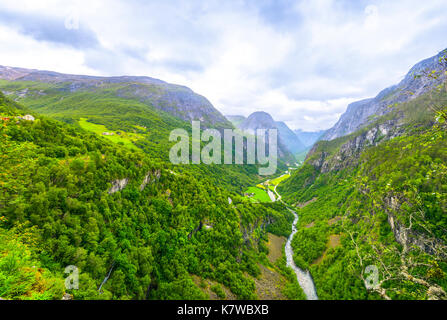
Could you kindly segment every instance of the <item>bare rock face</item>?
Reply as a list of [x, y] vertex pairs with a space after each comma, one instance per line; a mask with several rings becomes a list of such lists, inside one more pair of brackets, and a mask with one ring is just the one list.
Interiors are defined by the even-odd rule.
[[64, 294], [61, 300], [73, 300], [73, 296], [67, 293], [64, 293]]
[[400, 207], [399, 199], [395, 197], [390, 197], [385, 199], [385, 210], [388, 216], [388, 222], [393, 232], [396, 241], [400, 244], [406, 248], [417, 247], [421, 250], [428, 254], [435, 254], [446, 258], [446, 254], [443, 250], [439, 250], [439, 248], [444, 246], [440, 240], [433, 237], [429, 238], [427, 235], [405, 226], [402, 222], [400, 222], [395, 213], [399, 211]]
[[308, 162], [323, 173], [343, 169], [349, 166], [354, 165], [359, 161], [360, 155], [364, 149], [370, 146], [376, 146], [381, 142], [391, 139], [400, 135], [404, 132], [399, 123], [399, 119], [393, 119], [374, 127], [373, 127], [368, 130], [355, 135], [346, 142], [341, 145], [339, 149], [333, 156], [329, 157], [329, 153], [323, 151], [318, 153], [318, 145], [315, 145], [309, 153], [309, 157], [315, 156]]
[[143, 191], [147, 184], [152, 183], [160, 179], [161, 175], [161, 170], [159, 169], [157, 170], [156, 170], [148, 172], [140, 186], [140, 191]]
[[124, 179], [112, 181], [112, 186], [109, 190], [108, 193], [111, 194], [115, 193], [124, 189], [127, 185], [129, 180], [128, 178], [124, 178]]
[[[351, 133], [370, 124], [372, 120], [371, 116], [380, 116], [392, 111], [387, 107], [396, 103], [401, 103], [410, 101], [433, 89], [440, 81], [445, 80], [446, 76], [444, 72], [447, 70], [447, 64], [442, 59], [447, 53], [447, 49], [435, 56], [420, 62], [413, 67], [399, 84], [388, 88], [379, 93], [375, 98], [355, 102], [349, 105], [346, 111], [335, 125], [324, 134], [321, 140], [333, 140]], [[440, 77], [437, 80], [427, 76], [420, 76], [433, 70], [438, 73]]]

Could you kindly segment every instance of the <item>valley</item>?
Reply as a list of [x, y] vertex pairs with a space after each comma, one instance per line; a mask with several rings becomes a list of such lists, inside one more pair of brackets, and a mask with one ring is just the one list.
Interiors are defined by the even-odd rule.
[[[333, 128], [312, 132], [291, 129], [265, 112], [257, 111], [247, 117], [238, 115], [225, 117], [205, 98], [185, 87], [146, 77], [93, 77], [0, 66], [0, 168], [0, 299], [94, 299], [115, 300], [249, 299], [370, 300], [383, 299], [410, 300], [447, 299], [447, 146], [446, 85], [447, 59], [445, 50], [415, 65], [399, 84], [384, 90], [374, 98], [352, 103]], [[182, 129], [191, 137], [193, 120], [201, 121], [205, 129], [236, 129], [252, 133], [259, 129], [278, 130], [278, 169], [273, 176], [260, 176], [257, 164], [171, 164], [168, 153], [174, 143], [168, 137], [173, 129]], [[66, 267], [79, 269], [79, 289], [67, 288], [64, 283]], [[367, 285], [372, 278], [369, 270], [378, 270], [373, 286]]]

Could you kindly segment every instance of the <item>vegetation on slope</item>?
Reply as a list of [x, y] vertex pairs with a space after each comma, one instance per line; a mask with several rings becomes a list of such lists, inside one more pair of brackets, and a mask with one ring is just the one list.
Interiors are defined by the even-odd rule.
[[[142, 150], [152, 158], [169, 162], [169, 150], [176, 143], [169, 141], [170, 132], [175, 129], [184, 129], [191, 135], [191, 124], [181, 120], [168, 113], [161, 110], [146, 101], [130, 98], [124, 94], [122, 85], [111, 85], [72, 92], [66, 83], [52, 84], [28, 81], [10, 81], [0, 80], [0, 88], [8, 92], [9, 98], [14, 99], [33, 111], [70, 124], [78, 125], [85, 129], [100, 135], [104, 132], [114, 132], [114, 136], [102, 136], [117, 143], [121, 142], [126, 146], [132, 148], [137, 147]], [[178, 165], [177, 170], [181, 172], [188, 172], [200, 177], [212, 180], [215, 184], [237, 193], [242, 194], [247, 187], [256, 183], [259, 179], [257, 165]], [[278, 164], [279, 170], [285, 170], [286, 166], [280, 158]], [[119, 131], [121, 135], [115, 134]]]
[[[447, 288], [447, 249], [446, 245], [447, 215], [447, 140], [446, 127], [442, 124], [445, 120], [445, 112], [439, 111], [438, 124], [431, 128], [434, 121], [418, 116], [412, 119], [420, 119], [418, 125], [411, 120], [403, 135], [367, 148], [362, 153], [356, 165], [322, 174], [312, 165], [306, 164], [291, 176], [279, 189], [285, 200], [298, 206], [300, 218], [298, 231], [292, 244], [296, 263], [304, 268], [309, 268], [315, 281], [319, 297], [325, 299], [444, 299]], [[374, 286], [365, 287], [365, 279], [368, 283], [374, 277], [366, 271], [368, 266], [377, 266], [378, 276]], [[331, 154], [331, 146], [339, 145], [340, 141], [320, 142], [320, 149]], [[421, 101], [417, 100], [405, 106], [417, 105]], [[335, 238], [340, 241], [332, 245], [330, 240]]]
[[[26, 257], [26, 251], [20, 253], [20, 259], [27, 260], [19, 268], [35, 265], [49, 282], [55, 282], [37, 295], [34, 291], [34, 281], [28, 273], [24, 282], [25, 290], [10, 292], [11, 284], [0, 284], [7, 298], [17, 299], [30, 296], [44, 299], [60, 298], [60, 284], [65, 266], [74, 265], [80, 269], [79, 290], [68, 290], [77, 299], [198, 299], [206, 297], [191, 278], [194, 274], [213, 280], [227, 287], [239, 298], [256, 298], [253, 278], [260, 275], [259, 263], [267, 260], [263, 243], [267, 231], [281, 235], [290, 233], [291, 229], [286, 211], [277, 204], [254, 204], [219, 187], [209, 179], [201, 177], [199, 181], [193, 171], [180, 171], [160, 160], [152, 159], [141, 151], [127, 148], [74, 126], [40, 116], [34, 121], [16, 120], [11, 116], [21, 113], [12, 102], [1, 96], [0, 111], [11, 120], [2, 122], [0, 128], [1, 179], [0, 184], [0, 215], [2, 219], [1, 234], [7, 234], [24, 224], [34, 229], [36, 237], [31, 248], [31, 259]], [[127, 178], [127, 186], [112, 192], [113, 182]], [[99, 285], [107, 279], [99, 292]]]

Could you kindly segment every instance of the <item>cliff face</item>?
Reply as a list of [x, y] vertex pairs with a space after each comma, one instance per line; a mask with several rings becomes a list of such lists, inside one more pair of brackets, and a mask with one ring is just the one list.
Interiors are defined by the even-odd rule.
[[[344, 113], [334, 127], [328, 130], [322, 138], [322, 140], [332, 140], [349, 134], [361, 128], [366, 126], [372, 122], [372, 116], [382, 116], [390, 111], [389, 105], [410, 101], [433, 89], [438, 83], [446, 78], [445, 71], [447, 71], [447, 64], [444, 58], [447, 53], [447, 49], [435, 56], [422, 61], [417, 64], [411, 69], [403, 80], [397, 85], [388, 88], [379, 93], [375, 98], [355, 102], [349, 105], [346, 112]], [[433, 72], [439, 77], [436, 79], [426, 74]]]
[[387, 214], [388, 218], [388, 222], [393, 232], [396, 241], [400, 244], [407, 250], [413, 246], [415, 246], [426, 253], [431, 255], [435, 254], [445, 258], [447, 257], [447, 253], [445, 251], [445, 245], [441, 240], [423, 233], [415, 230], [401, 222], [395, 213], [398, 213], [402, 202], [405, 202], [404, 199], [400, 199], [396, 196], [389, 196], [384, 199], [385, 204], [383, 209]]
[[347, 141], [343, 141], [337, 151], [332, 154], [324, 150], [321, 145], [317, 144], [310, 150], [308, 157], [309, 161], [308, 163], [312, 165], [323, 173], [335, 170], [340, 170], [353, 165], [357, 164], [361, 153], [365, 148], [377, 145], [381, 142], [391, 139], [400, 135], [404, 132], [402, 125], [398, 119], [393, 119], [380, 124], [351, 137]]
[[366, 148], [370, 147], [403, 134], [410, 125], [410, 120], [406, 119], [406, 113], [419, 112], [417, 117], [421, 117], [424, 112], [429, 109], [427, 105], [432, 102], [426, 100], [429, 92], [434, 92], [438, 86], [446, 81], [447, 59], [446, 61], [447, 49], [437, 55], [415, 65], [400, 84], [383, 90], [376, 98], [363, 100], [349, 105], [347, 111], [341, 117], [335, 126], [327, 131], [320, 142], [311, 149], [307, 157], [308, 162], [323, 173], [335, 170], [339, 170], [356, 164], [362, 151]]

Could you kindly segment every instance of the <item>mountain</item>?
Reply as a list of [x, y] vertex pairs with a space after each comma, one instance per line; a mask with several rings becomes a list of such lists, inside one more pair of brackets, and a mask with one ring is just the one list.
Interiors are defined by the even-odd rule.
[[[257, 129], [266, 129], [264, 130], [273, 129], [278, 129], [276, 123], [271, 116], [271, 115], [265, 112], [254, 112], [248, 117], [240, 124], [239, 129], [243, 131], [251, 134], [255, 134]], [[289, 163], [294, 163], [295, 159], [285, 142], [282, 138], [279, 129], [278, 131], [278, 158]]]
[[306, 149], [306, 147], [293, 131], [283, 122], [277, 122], [279, 121], [275, 122], [275, 123], [279, 133], [280, 138], [287, 147], [294, 155], [301, 152]]
[[225, 117], [237, 128], [246, 120], [246, 117], [239, 115], [226, 115]]
[[297, 136], [298, 136], [299, 140], [303, 143], [305, 147], [310, 147], [312, 146], [325, 134], [326, 130], [322, 130], [314, 132], [307, 132], [300, 129], [294, 130], [294, 132]]
[[250, 132], [254, 132], [258, 129], [278, 129], [278, 137], [280, 152], [282, 156], [290, 153], [294, 155], [295, 154], [305, 149], [305, 147], [299, 140], [290, 128], [283, 122], [277, 122], [273, 119], [271, 115], [265, 112], [254, 112], [247, 118], [238, 126], [241, 130]]
[[[428, 59], [416, 65], [399, 85], [385, 90], [375, 98], [353, 104], [335, 127], [326, 134], [330, 139], [318, 141], [312, 148], [303, 165], [292, 173], [291, 177], [276, 188], [284, 201], [296, 207], [300, 218], [296, 234], [292, 242], [295, 264], [311, 272], [320, 299], [396, 299], [401, 300], [414, 299], [447, 300], [447, 232], [447, 165], [447, 109], [445, 105], [447, 98], [447, 51], [443, 55]], [[371, 274], [380, 275], [373, 284]]]
[[277, 129], [276, 124], [274, 120], [271, 115], [266, 112], [259, 111], [261, 112], [255, 112], [251, 114], [241, 123], [239, 127], [240, 129], [245, 131], [246, 130], [253, 131], [253, 132], [258, 129]]
[[[175, 142], [169, 141], [171, 131], [180, 128], [191, 133], [191, 125], [189, 117], [182, 119], [165, 110], [165, 105], [136, 98], [134, 88], [141, 88], [168, 96], [174, 93], [161, 88], [177, 88], [159, 80], [143, 77], [113, 77], [109, 78], [82, 76], [62, 75], [58, 73], [3, 67], [0, 77], [9, 80], [0, 80], [0, 90], [4, 91], [7, 97], [27, 107], [30, 111], [67, 123], [76, 125], [118, 144], [122, 144], [133, 150], [142, 150], [153, 159], [158, 159], [164, 162], [169, 162], [169, 151]], [[253, 184], [259, 179], [257, 165], [190, 165], [188, 166], [179, 166], [178, 171], [194, 171], [197, 177], [206, 177], [216, 183], [234, 192], [243, 193], [244, 189]], [[203, 119], [202, 128], [211, 125], [216, 128], [233, 128], [232, 124], [222, 116], [213, 109], [209, 113], [204, 109], [197, 108]], [[279, 170], [287, 168], [283, 161], [279, 161], [278, 166]], [[188, 104], [182, 104], [181, 108], [189, 108]]]
[[[335, 125], [324, 134], [321, 140], [332, 140], [351, 133], [369, 124], [374, 121], [374, 117], [385, 115], [391, 110], [389, 106], [410, 101], [430, 91], [441, 79], [445, 79], [446, 75], [442, 71], [446, 70], [443, 66], [442, 61], [447, 52], [447, 48], [435, 56], [424, 60], [414, 66], [400, 83], [383, 90], [375, 98], [367, 99], [350, 104], [346, 111]], [[430, 69], [433, 74], [439, 74], [440, 78], [436, 79], [430, 75], [424, 76], [420, 75]]]
[[[204, 97], [195, 93], [187, 87], [168, 83], [161, 80], [148, 77], [125, 76], [115, 77], [104, 77], [63, 74], [55, 72], [0, 66], [0, 79], [13, 83], [17, 83], [17, 86], [3, 86], [3, 90], [6, 95], [14, 94], [15, 98], [24, 99], [31, 95], [46, 96], [57, 96], [61, 94], [65, 97], [70, 95], [92, 93], [102, 93], [135, 102], [148, 107], [159, 109], [185, 121], [200, 120], [205, 127], [224, 128], [232, 128], [231, 123]], [[39, 88], [19, 87], [24, 83], [35, 83], [46, 84]]]

